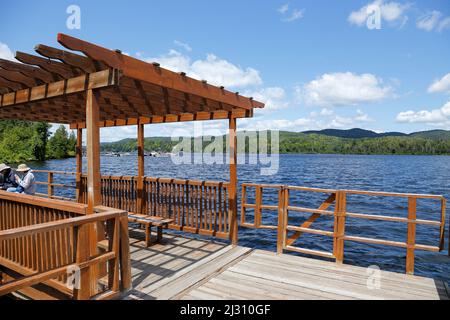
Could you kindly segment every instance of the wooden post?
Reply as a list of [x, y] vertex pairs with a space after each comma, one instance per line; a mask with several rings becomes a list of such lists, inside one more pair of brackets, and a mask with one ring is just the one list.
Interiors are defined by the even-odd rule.
[[416, 227], [415, 221], [416, 219], [416, 205], [417, 199], [414, 197], [408, 197], [408, 221], [409, 219], [407, 230], [407, 242], [406, 265], [406, 274], [414, 274], [414, 249], [415, 245]]
[[[85, 262], [89, 259], [89, 247], [88, 240], [89, 234], [88, 225], [82, 225], [78, 227], [74, 227], [73, 237], [74, 241], [75, 261], [78, 264]], [[79, 288], [74, 288], [74, 300], [87, 300], [90, 298], [91, 294], [90, 295], [91, 289], [90, 272], [88, 268], [84, 268], [80, 270], [79, 277]]]
[[262, 196], [262, 188], [261, 186], [257, 186], [255, 190], [255, 200], [254, 219], [254, 224], [256, 228], [259, 228], [261, 226], [262, 218], [261, 214]]
[[137, 189], [137, 210], [138, 214], [143, 212], [144, 202], [143, 187], [144, 189], [144, 181], [143, 181], [145, 173], [144, 146], [144, 124], [139, 123], [137, 127], [138, 128], [137, 133], [138, 160], [138, 166]]
[[94, 207], [101, 204], [101, 185], [100, 162], [100, 132], [98, 124], [99, 122], [99, 107], [96, 94], [91, 88], [87, 92], [86, 117], [87, 141], [87, 161], [88, 165], [87, 176], [87, 183], [88, 195], [87, 193], [88, 214], [94, 213]]
[[237, 208], [237, 147], [236, 124], [236, 118], [230, 116], [229, 121], [229, 149], [230, 171], [229, 198], [229, 205], [230, 227], [230, 240], [233, 245], [237, 245], [238, 241], [238, 231]]
[[76, 201], [80, 203], [82, 199], [81, 200], [82, 184], [82, 129], [78, 127], [77, 131], [77, 135], [76, 154]]
[[[446, 200], [447, 199], [443, 198], [441, 200], [441, 217], [440, 236], [440, 250], [444, 250], [445, 246], [445, 232], [446, 212]], [[450, 231], [449, 233], [449, 247], [448, 252], [450, 256]]]
[[278, 218], [277, 241], [277, 254], [282, 254], [286, 244], [286, 228], [288, 220], [288, 211], [287, 209], [289, 201], [289, 190], [282, 186], [279, 191], [278, 198]]
[[335, 215], [334, 224], [334, 239], [333, 252], [337, 263], [342, 265], [344, 258], [344, 240], [343, 238], [345, 234], [346, 205], [346, 193], [343, 191], [337, 191], [336, 194]]
[[125, 291], [131, 288], [132, 283], [131, 280], [131, 276], [130, 249], [129, 240], [128, 221], [128, 217], [126, 214], [120, 218], [120, 268], [121, 282], [122, 286], [121, 290]]
[[[87, 151], [87, 162], [88, 166], [87, 173], [87, 214], [94, 214], [94, 208], [99, 205], [101, 205], [101, 184], [100, 161], [100, 139], [99, 118], [100, 111], [96, 92], [91, 89], [87, 90], [86, 113], [86, 119], [87, 141], [86, 145]], [[89, 227], [89, 245], [91, 257], [98, 253], [97, 243], [104, 238], [104, 232], [102, 229], [101, 224], [91, 224]], [[97, 282], [99, 278], [100, 270], [99, 266], [97, 265], [90, 268], [91, 272], [91, 294], [95, 294], [97, 291]]]
[[246, 210], [247, 192], [247, 187], [244, 185], [242, 185], [241, 198], [241, 226], [245, 224], [246, 222]]
[[53, 172], [48, 172], [48, 183], [47, 187], [48, 191], [48, 197], [50, 200], [53, 196], [53, 189], [54, 191], [53, 184]]

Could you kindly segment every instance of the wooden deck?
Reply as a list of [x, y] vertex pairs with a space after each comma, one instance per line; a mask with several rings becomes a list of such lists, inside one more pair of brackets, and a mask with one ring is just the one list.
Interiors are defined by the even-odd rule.
[[381, 272], [380, 289], [368, 289], [367, 284], [368, 275], [365, 268], [347, 265], [338, 265], [332, 262], [300, 257], [287, 254], [279, 255], [273, 252], [252, 249], [238, 246], [234, 247], [223, 243], [165, 234], [162, 242], [145, 249], [142, 236], [133, 230], [130, 238], [133, 289], [121, 296], [122, 299], [265, 299], [417, 299], [449, 299], [444, 282], [427, 278], [383, 271]]

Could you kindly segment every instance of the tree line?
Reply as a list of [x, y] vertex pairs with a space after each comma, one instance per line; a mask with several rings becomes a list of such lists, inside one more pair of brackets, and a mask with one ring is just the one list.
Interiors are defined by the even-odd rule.
[[[305, 153], [332, 154], [390, 154], [419, 155], [450, 155], [450, 139], [446, 138], [426, 138], [418, 136], [388, 136], [368, 138], [346, 138], [336, 137], [319, 134], [309, 134], [281, 131], [279, 137], [279, 152], [285, 154]], [[173, 141], [168, 137], [154, 137], [150, 138], [145, 138], [145, 150], [149, 151], [172, 152], [178, 141]], [[111, 152], [133, 152], [137, 150], [137, 144], [136, 139], [126, 139], [115, 142], [101, 144], [102, 151]], [[218, 139], [223, 139], [223, 152], [227, 151], [226, 146], [227, 136], [218, 137]], [[250, 140], [245, 138], [245, 149], [247, 153], [251, 152], [249, 146]], [[271, 140], [269, 137], [268, 142], [268, 150], [271, 150]], [[211, 142], [209, 141], [203, 141], [203, 148]], [[243, 134], [239, 132], [238, 135], [238, 145], [240, 140], [239, 136]], [[238, 146], [238, 150], [243, 150], [243, 146]], [[192, 147], [195, 139], [191, 139]]]
[[60, 159], [73, 156], [75, 155], [76, 141], [76, 137], [74, 133], [69, 133], [63, 125], [58, 128], [52, 136], [50, 132], [51, 125], [46, 123], [10, 120], [0, 120], [0, 162], [11, 163], [16, 163], [24, 161], [42, 161], [48, 159]]

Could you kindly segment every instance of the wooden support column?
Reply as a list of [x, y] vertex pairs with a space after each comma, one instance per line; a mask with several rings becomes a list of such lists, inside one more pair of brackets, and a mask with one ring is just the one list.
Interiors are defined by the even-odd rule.
[[96, 94], [92, 89], [87, 91], [86, 114], [87, 144], [87, 162], [88, 166], [87, 175], [87, 194], [88, 214], [94, 213], [94, 207], [101, 204], [101, 185], [100, 162], [100, 132], [98, 124], [99, 122], [99, 107]]
[[416, 218], [416, 213], [417, 199], [414, 197], [408, 197], [408, 221], [409, 219], [407, 230], [407, 242], [406, 265], [406, 274], [413, 274], [414, 272], [415, 248], [416, 226], [415, 222]]
[[229, 150], [230, 170], [229, 193], [229, 206], [230, 228], [230, 240], [233, 245], [237, 245], [238, 241], [238, 230], [237, 207], [237, 147], [236, 124], [236, 118], [230, 116], [229, 121]]
[[[100, 141], [99, 118], [100, 109], [98, 104], [96, 92], [91, 89], [87, 90], [86, 111], [86, 119], [87, 141], [86, 145], [87, 151], [87, 162], [88, 166], [87, 173], [87, 214], [94, 214], [94, 208], [99, 205], [101, 205], [101, 184], [100, 161]], [[89, 250], [91, 257], [98, 253], [97, 243], [104, 238], [104, 231], [101, 224], [91, 224], [89, 227]], [[90, 283], [91, 287], [91, 294], [97, 293], [97, 282], [101, 271], [98, 265], [90, 268], [91, 279]]]
[[289, 189], [285, 188], [286, 187], [281, 187], [278, 193], [278, 216], [277, 239], [277, 254], [282, 254], [284, 249], [286, 245], [286, 231], [288, 220], [288, 211], [287, 209], [289, 201]]
[[[89, 225], [83, 225], [81, 226], [77, 226], [74, 228], [73, 235], [74, 246], [75, 252], [75, 262], [79, 264], [88, 261], [90, 256], [89, 249]], [[74, 288], [74, 300], [86, 300], [90, 299], [91, 295], [91, 273], [89, 268], [84, 268], [80, 270], [79, 288]]]
[[77, 134], [76, 155], [76, 201], [80, 203], [82, 200], [81, 193], [82, 195], [82, 130], [84, 129], [78, 128], [77, 130]]
[[144, 195], [143, 191], [144, 187], [144, 181], [143, 181], [145, 173], [144, 174], [145, 169], [144, 150], [144, 124], [139, 123], [137, 127], [138, 128], [137, 133], [138, 160], [138, 166], [137, 189], [137, 212], [142, 214], [144, 207]]
[[333, 252], [337, 263], [342, 265], [344, 258], [344, 241], [343, 237], [345, 236], [345, 230], [346, 208], [346, 195], [345, 191], [337, 191], [336, 194], [335, 217], [334, 220], [334, 241]]

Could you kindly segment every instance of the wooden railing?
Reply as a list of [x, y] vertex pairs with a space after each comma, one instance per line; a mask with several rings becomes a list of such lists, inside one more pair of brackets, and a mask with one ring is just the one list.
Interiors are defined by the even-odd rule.
[[36, 194], [37, 196], [46, 197], [53, 199], [63, 200], [70, 201], [76, 200], [76, 193], [74, 192], [69, 196], [61, 196], [56, 194], [55, 190], [65, 190], [69, 189], [74, 191], [76, 188], [76, 184], [66, 183], [55, 183], [55, 181], [62, 177], [69, 177], [73, 178], [75, 183], [76, 173], [72, 172], [59, 171], [39, 170], [33, 170], [34, 173], [38, 175], [46, 175], [46, 181], [36, 181], [36, 183], [39, 187], [41, 185], [46, 186], [45, 192], [37, 192]]
[[[0, 296], [17, 291], [26, 296], [39, 299], [63, 298], [86, 299], [92, 298], [105, 299], [118, 294], [120, 289], [128, 289], [130, 284], [127, 212], [120, 210], [100, 207], [97, 214], [86, 215], [86, 205], [71, 202], [55, 200], [49, 200], [32, 196], [0, 192], [0, 265], [3, 269], [2, 280], [0, 287]], [[90, 247], [88, 233], [93, 224], [104, 224], [109, 249], [92, 257], [89, 252]], [[109, 280], [107, 288], [102, 292], [97, 290], [97, 279], [90, 277], [90, 271], [95, 265], [99, 268], [106, 263], [105, 272]], [[79, 281], [80, 286], [69, 286], [67, 281], [72, 279], [70, 272], [78, 270], [80, 271], [72, 278]]]
[[[230, 232], [230, 219], [228, 189], [228, 183], [222, 182], [145, 177], [140, 184], [137, 176], [102, 176], [102, 205], [136, 213], [141, 213], [175, 219], [169, 228], [176, 230], [227, 239]], [[39, 184], [51, 186], [55, 188], [75, 188], [75, 184], [54, 184], [53, 175], [66, 175], [76, 177], [73, 172], [55, 172], [43, 170], [34, 171], [48, 176], [48, 181], [39, 181]], [[79, 197], [78, 202], [87, 204], [87, 189], [86, 176], [81, 176]], [[54, 193], [50, 193], [51, 197], [55, 198]], [[47, 197], [48, 193], [42, 195]]]
[[[380, 245], [399, 247], [406, 249], [406, 273], [410, 274], [414, 273], [414, 264], [415, 250], [439, 251], [444, 249], [444, 240], [446, 202], [445, 198], [439, 195], [417, 194], [347, 190], [324, 189], [289, 186], [246, 183], [242, 185], [241, 214], [241, 226], [249, 228], [277, 230], [277, 252], [281, 253], [285, 250], [334, 259], [339, 263], [343, 262], [344, 256], [345, 241], [350, 241]], [[374, 197], [385, 197], [406, 198], [408, 202], [408, 209], [406, 217], [348, 212], [347, 207], [347, 199], [349, 195], [354, 195]], [[386, 221], [403, 223], [407, 224], [406, 241], [394, 241], [387, 239], [380, 239], [350, 235], [346, 233], [347, 218]], [[332, 238], [333, 248], [331, 252], [316, 250], [293, 245], [299, 237], [305, 233], [323, 236]], [[318, 208], [309, 208], [291, 205], [291, 194], [296, 191], [324, 194], [326, 198]], [[425, 220], [417, 218], [417, 203], [418, 199], [431, 199], [440, 202], [439, 220]], [[439, 228], [439, 244], [435, 246], [416, 243], [416, 225], [424, 225]], [[279, 212], [277, 224], [268, 225], [263, 223], [262, 210], [270, 210]], [[328, 230], [310, 228], [321, 215], [331, 217], [332, 224]], [[268, 189], [277, 192], [277, 205], [266, 205], [263, 200], [263, 191]], [[308, 218], [300, 225], [291, 225], [289, 219], [293, 212], [310, 214]], [[247, 203], [247, 193], [250, 188], [254, 188], [255, 198], [255, 203]], [[247, 209], [253, 209], [254, 213], [252, 224], [247, 221]]]

